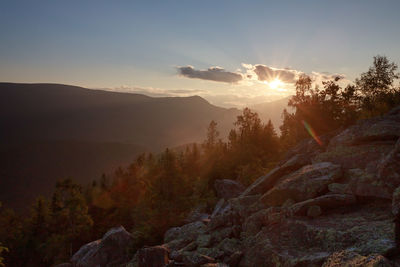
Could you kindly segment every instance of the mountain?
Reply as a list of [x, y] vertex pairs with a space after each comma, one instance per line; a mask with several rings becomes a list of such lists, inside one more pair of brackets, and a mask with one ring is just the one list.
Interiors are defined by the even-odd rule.
[[288, 102], [291, 97], [292, 96], [289, 96], [275, 101], [267, 102], [262, 103], [251, 106], [250, 108], [258, 113], [262, 121], [266, 122], [269, 120], [271, 120], [276, 130], [279, 132], [279, 126], [281, 126], [283, 121], [282, 118], [282, 113], [285, 108], [289, 111], [291, 112], [293, 109], [290, 107], [288, 107]]
[[5, 130], [0, 132], [0, 139], [9, 142], [29, 139], [74, 140], [97, 142], [112, 142], [138, 144], [145, 146], [152, 150], [158, 150], [170, 146], [177, 146], [183, 144], [202, 140], [205, 135], [207, 126], [211, 120], [215, 120], [221, 133], [226, 136], [240, 110], [220, 108], [212, 105], [199, 96], [185, 97], [170, 97], [154, 98], [138, 94], [125, 93], [86, 89], [74, 86], [55, 84], [22, 84], [0, 83], [0, 122]]
[[75, 86], [56, 84], [32, 84], [0, 83], [0, 200], [7, 205], [19, 209], [28, 206], [34, 197], [40, 194], [49, 195], [57, 179], [71, 177], [83, 185], [99, 178], [102, 173], [109, 173], [119, 166], [129, 164], [140, 153], [146, 151], [158, 151], [167, 147], [174, 147], [184, 144], [202, 141], [205, 137], [207, 126], [212, 119], [216, 121], [222, 136], [226, 136], [240, 111], [235, 109], [227, 109], [214, 106], [199, 96], [152, 98], [145, 95], [94, 90]]

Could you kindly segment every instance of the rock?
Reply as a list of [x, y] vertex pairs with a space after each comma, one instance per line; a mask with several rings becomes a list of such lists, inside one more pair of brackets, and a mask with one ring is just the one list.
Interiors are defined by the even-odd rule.
[[253, 214], [249, 217], [246, 220], [243, 225], [243, 231], [249, 234], [255, 234], [259, 232], [263, 226], [269, 225], [271, 223], [276, 223], [276, 216], [273, 215], [277, 213], [280, 215], [278, 216], [282, 216], [280, 213], [280, 209], [275, 207], [271, 207], [271, 208], [261, 210]]
[[197, 248], [197, 244], [194, 240], [192, 243], [191, 241], [188, 245], [181, 249], [181, 251], [193, 251]]
[[196, 240], [196, 243], [198, 247], [206, 247], [210, 246], [210, 245], [212, 241], [212, 236], [209, 234], [202, 234], [204, 235], [199, 235]]
[[181, 239], [188, 240], [194, 240], [199, 234], [203, 234], [206, 230], [206, 225], [202, 222], [198, 221], [191, 223], [187, 224], [180, 227], [175, 227], [168, 230], [164, 235], [164, 242], [167, 243], [173, 240]]
[[222, 251], [227, 255], [231, 255], [237, 251], [240, 251], [241, 249], [241, 242], [237, 239], [230, 238], [226, 238], [218, 244], [217, 248]]
[[228, 257], [227, 256], [226, 262], [230, 267], [234, 267], [238, 266], [241, 259], [243, 255], [243, 252], [240, 251], [236, 251]]
[[[343, 206], [348, 206], [356, 203], [356, 199], [353, 195], [343, 194], [328, 194], [316, 198], [297, 203], [290, 207], [290, 214], [295, 215], [303, 215], [308, 214], [310, 207], [318, 207], [320, 211], [329, 209], [336, 208]], [[318, 213], [317, 208], [314, 208], [314, 212]]]
[[210, 217], [210, 219], [211, 219], [217, 216], [217, 215], [221, 215], [229, 211], [231, 208], [230, 204], [224, 199], [220, 199], [217, 203]]
[[328, 185], [328, 190], [333, 193], [340, 194], [350, 194], [351, 192], [349, 184], [333, 183]]
[[324, 152], [319, 154], [312, 158], [312, 163], [325, 162], [330, 162], [341, 165], [343, 169], [352, 169], [356, 168], [363, 169], [370, 168], [375, 172], [376, 167], [383, 156], [387, 155], [393, 148], [393, 142], [383, 142], [385, 143], [377, 144], [367, 143], [362, 145], [352, 146], [343, 145], [341, 146], [331, 146]]
[[328, 185], [334, 182], [342, 176], [341, 166], [326, 162], [319, 163], [305, 166], [297, 171], [284, 177], [277, 185], [261, 197], [261, 201], [266, 205], [271, 206], [281, 206], [287, 199], [292, 199], [296, 202], [302, 201], [313, 198], [326, 191]]
[[392, 213], [394, 216], [398, 215], [398, 214], [400, 210], [400, 187], [398, 187], [394, 192], [392, 198]]
[[221, 227], [231, 226], [241, 224], [240, 220], [240, 216], [235, 212], [234, 211], [230, 211], [221, 215], [216, 216], [212, 218], [211, 219], [207, 226], [209, 230], [213, 230], [218, 228]]
[[181, 249], [185, 247], [190, 243], [193, 242], [189, 239], [181, 238], [183, 239], [176, 239], [164, 244], [166, 247], [172, 251], [180, 250]]
[[211, 234], [213, 242], [218, 243], [227, 238], [233, 237], [233, 227], [224, 227], [226, 228], [222, 228], [212, 231]]
[[164, 246], [155, 246], [153, 247], [146, 247], [138, 250], [137, 256], [138, 258], [138, 267], [155, 267], [166, 266], [169, 262], [169, 249]]
[[399, 138], [395, 146], [385, 158], [379, 163], [378, 170], [378, 178], [391, 188], [394, 189], [400, 186], [400, 140]]
[[222, 198], [226, 200], [239, 196], [244, 190], [245, 188], [242, 184], [236, 181], [227, 179], [222, 179], [220, 180], [216, 180], [214, 184], [214, 187], [216, 191], [217, 195], [218, 198]]
[[183, 258], [182, 263], [183, 261], [184, 266], [198, 266], [203, 265], [209, 263], [215, 263], [215, 259], [205, 255], [201, 254], [197, 252], [184, 252], [183, 254]]
[[393, 224], [390, 209], [386, 202], [374, 201], [376, 202], [357, 206], [351, 208], [343, 207], [336, 212], [331, 212], [327, 215], [317, 217], [312, 220], [306, 217], [289, 217], [276, 224], [271, 224], [262, 228], [262, 230], [255, 235], [251, 235], [243, 239], [242, 244], [243, 257], [239, 266], [321, 266], [329, 256], [334, 252], [342, 250], [350, 249], [362, 255], [366, 255], [376, 253], [384, 256], [396, 246], [393, 239], [394, 233]]
[[77, 267], [83, 266], [87, 267], [108, 266], [113, 266], [126, 263], [130, 260], [129, 256], [127, 252], [127, 247], [129, 247], [133, 241], [132, 235], [127, 232], [122, 226], [111, 229], [104, 235], [102, 239], [87, 244], [83, 246], [75, 253], [71, 259], [72, 264]]
[[192, 210], [185, 219], [185, 223], [190, 223], [198, 221], [202, 221], [208, 219], [209, 219], [210, 215], [202, 211], [206, 210], [204, 205], [201, 206], [199, 206]]
[[55, 267], [72, 267], [74, 266], [70, 263], [63, 263], [59, 264], [54, 266]]
[[351, 126], [330, 140], [329, 148], [340, 146], [349, 146], [375, 142], [380, 141], [393, 141], [397, 140], [400, 136], [400, 116], [396, 115], [386, 115], [388, 116], [379, 117], [363, 120], [358, 121], [355, 125]]
[[381, 255], [377, 254], [372, 254], [367, 256], [363, 256], [355, 252], [351, 251], [339, 251], [341, 252], [336, 252], [331, 255], [323, 265], [323, 267], [340, 267], [344, 266], [349, 267], [390, 267], [393, 265], [386, 258]]
[[309, 206], [307, 210], [307, 216], [313, 218], [315, 218], [321, 215], [322, 213], [321, 207], [317, 205], [311, 205], [313, 206]]
[[380, 181], [375, 174], [369, 173], [365, 170], [357, 169], [351, 169], [346, 172], [345, 176], [348, 181], [349, 185], [349, 190], [351, 194], [362, 197], [369, 197], [387, 199], [391, 199], [391, 190]]
[[263, 194], [272, 188], [275, 184], [281, 177], [306, 165], [310, 163], [310, 157], [304, 157], [299, 155], [295, 155], [281, 165], [275, 168], [265, 175], [260, 177], [243, 192], [241, 196], [247, 196], [252, 195]]
[[239, 215], [240, 217], [245, 218], [251, 214], [265, 207], [259, 200], [261, 195], [252, 195], [250, 196], [245, 196], [241, 197], [233, 198], [228, 201], [231, 210]]
[[224, 252], [219, 249], [215, 247], [211, 248], [198, 248], [197, 251], [199, 253], [210, 257], [215, 259], [219, 259], [223, 257], [224, 253]]
[[210, 263], [206, 264], [200, 266], [202, 267], [230, 267], [230, 266], [224, 263]]

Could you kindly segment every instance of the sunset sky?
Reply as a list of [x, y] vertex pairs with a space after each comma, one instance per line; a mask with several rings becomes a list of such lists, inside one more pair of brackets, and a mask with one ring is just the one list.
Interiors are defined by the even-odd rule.
[[292, 94], [294, 80], [302, 73], [310, 74], [316, 82], [338, 75], [343, 76], [343, 81], [351, 81], [370, 66], [374, 55], [385, 55], [395, 62], [400, 64], [400, 1], [205, 1], [99, 1], [22, 1], [0, 1], [0, 82], [45, 82], [70, 84], [93, 88], [144, 93], [153, 96], [176, 96], [201, 95], [212, 103], [226, 107], [250, 105], [283, 97]]

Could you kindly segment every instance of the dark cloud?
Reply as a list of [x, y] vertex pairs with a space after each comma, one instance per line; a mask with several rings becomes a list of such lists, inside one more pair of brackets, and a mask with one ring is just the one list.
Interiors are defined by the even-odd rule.
[[253, 70], [256, 74], [258, 78], [258, 80], [263, 81], [270, 81], [276, 79], [274, 78], [279, 78], [282, 82], [289, 83], [294, 83], [296, 80], [296, 75], [297, 71], [288, 69], [275, 69], [264, 65], [258, 64], [259, 65], [255, 65]]
[[180, 75], [181, 75], [188, 78], [194, 78], [219, 82], [232, 83], [236, 83], [242, 80], [243, 80], [243, 78], [242, 74], [238, 73], [230, 72], [226, 71], [222, 68], [218, 67], [211, 67], [206, 70], [196, 70], [191, 66], [186, 66], [184, 67], [179, 67], [177, 68]]

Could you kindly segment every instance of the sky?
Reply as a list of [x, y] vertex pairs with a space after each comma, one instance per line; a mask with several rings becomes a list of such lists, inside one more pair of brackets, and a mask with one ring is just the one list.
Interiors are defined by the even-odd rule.
[[226, 107], [241, 107], [274, 100], [292, 94], [294, 81], [303, 73], [310, 75], [316, 83], [339, 76], [343, 83], [351, 82], [370, 66], [375, 55], [384, 55], [400, 65], [400, 1], [337, 0], [333, 1], [266, 1], [204, 0], [200, 1], [180, 0], [144, 1], [62, 0], [37, 1], [1, 0], [0, 8], [0, 82], [53, 83], [71, 84], [89, 88], [142, 93], [152, 96], [177, 96], [200, 95], [214, 104]]

